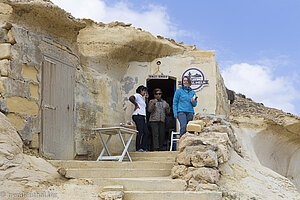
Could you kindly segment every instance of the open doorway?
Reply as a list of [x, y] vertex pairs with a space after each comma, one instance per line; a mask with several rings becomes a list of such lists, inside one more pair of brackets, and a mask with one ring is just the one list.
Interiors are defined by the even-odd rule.
[[[176, 121], [174, 117], [173, 110], [173, 99], [176, 89], [176, 79], [172, 79], [171, 78], [167, 79], [151, 79], [147, 80], [147, 85], [149, 96], [149, 100], [153, 99], [154, 97], [153, 90], [159, 87], [162, 91], [162, 99], [163, 99], [169, 104], [171, 109], [171, 113], [170, 114], [166, 116], [165, 123], [165, 131], [166, 129], [165, 138], [165, 142], [164, 147], [165, 150], [169, 149], [171, 130], [176, 130]], [[150, 113], [147, 113], [147, 121], [149, 118]], [[150, 126], [149, 129], [151, 131]], [[151, 140], [152, 142], [152, 137]]]

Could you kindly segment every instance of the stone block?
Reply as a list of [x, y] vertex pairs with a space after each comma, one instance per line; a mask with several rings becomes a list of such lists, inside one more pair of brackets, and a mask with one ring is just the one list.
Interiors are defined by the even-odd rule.
[[218, 150], [218, 146], [214, 144], [213, 145], [209, 144], [204, 145], [190, 146], [188, 146], [186, 147], [184, 151], [186, 151], [188, 154], [193, 155], [196, 151], [203, 152], [209, 150], [216, 151]]
[[5, 79], [8, 79], [5, 77], [1, 77], [0, 80], [0, 93], [5, 93], [6, 92], [5, 85]]
[[36, 82], [38, 82], [37, 75], [38, 77], [38, 72], [36, 68], [33, 66], [31, 66], [24, 64], [22, 70], [22, 77], [25, 79], [30, 79]]
[[[9, 21], [9, 19], [11, 16], [13, 12], [13, 10], [12, 6], [11, 6], [6, 3], [0, 3], [0, 22], [4, 22]], [[1, 2], [3, 2], [2, 0]]]
[[7, 77], [2, 77], [0, 78], [4, 80], [3, 81], [5, 89], [5, 93], [10, 94], [10, 96], [15, 96], [28, 97], [29, 95], [29, 88], [28, 84], [23, 81], [17, 80]]
[[218, 132], [227, 133], [231, 131], [230, 127], [226, 126], [227, 125], [214, 124], [213, 126], [205, 127], [203, 130], [203, 131], [208, 132]]
[[198, 124], [194, 124], [189, 122], [187, 125], [186, 131], [187, 130], [189, 132], [199, 132], [197, 133], [201, 132], [202, 128], [202, 126]]
[[16, 42], [12, 32], [12, 30], [9, 30], [7, 34], [8, 39], [7, 42], [11, 44], [15, 44]]
[[7, 97], [6, 100], [6, 104], [9, 111], [12, 112], [23, 114], [32, 115], [37, 115], [39, 110], [39, 109], [38, 105], [36, 101], [28, 100], [28, 99], [16, 96], [12, 96], [14, 97]]
[[219, 180], [220, 174], [219, 176], [219, 171], [215, 169], [203, 167], [201, 168], [197, 168], [197, 169], [193, 171], [193, 178], [194, 176], [195, 180], [200, 181], [203, 183], [212, 183], [214, 184], [218, 182]]
[[8, 36], [7, 35], [8, 31], [6, 29], [2, 28], [0, 28], [0, 43], [6, 43], [4, 42], [8, 41]]
[[184, 152], [179, 153], [176, 158], [176, 161], [180, 164], [187, 165], [187, 166], [191, 165], [191, 160], [190, 155], [187, 154], [186, 151], [182, 151]]
[[215, 184], [211, 184], [207, 183], [209, 184], [201, 184], [197, 185], [196, 190], [197, 191], [201, 191], [206, 190], [215, 191], [219, 190], [219, 187]]
[[223, 144], [225, 145], [230, 144], [230, 141], [227, 133], [215, 132], [202, 132], [201, 134], [201, 138], [202, 137], [211, 142], [218, 144]]
[[218, 152], [217, 150], [218, 162], [221, 164], [227, 162], [230, 158], [230, 152], [227, 146], [223, 145], [218, 145]]
[[100, 194], [100, 198], [104, 200], [122, 200], [124, 195], [124, 192], [122, 191], [105, 191], [107, 192], [103, 192]]
[[203, 145], [205, 143], [203, 139], [203, 138], [189, 134], [187, 134], [187, 133], [183, 135], [186, 137], [183, 137], [180, 139], [178, 147], [179, 147], [179, 151], [181, 152], [186, 148], [184, 147], [191, 146], [196, 146]]
[[30, 144], [30, 148], [34, 149], [38, 149], [39, 147], [39, 133], [35, 133], [32, 135], [32, 139]]
[[205, 124], [203, 120], [192, 120], [194, 121], [190, 121], [189, 123], [201, 125], [203, 128]]
[[171, 176], [173, 179], [178, 178], [184, 179], [183, 178], [188, 172], [188, 168], [184, 165], [176, 165], [172, 168], [171, 172]]
[[[1, 24], [0, 27], [4, 29], [8, 30], [12, 28], [12, 24], [8, 22], [5, 22], [5, 24]], [[2, 6], [4, 5], [0, 3], [1, 7], [2, 8], [6, 6]], [[0, 13], [2, 11], [0, 8]]]
[[193, 178], [191, 178], [188, 182], [187, 180], [188, 185], [188, 189], [192, 191], [195, 191], [197, 186], [199, 185], [198, 181], [197, 181]]
[[195, 152], [194, 154], [191, 158], [192, 165], [195, 167], [217, 167], [218, 165], [218, 158], [216, 152], [209, 150], [208, 150], [204, 152]]
[[24, 127], [24, 121], [25, 119], [16, 114], [12, 113], [9, 113], [7, 116], [7, 117], [11, 123], [16, 129], [17, 130], [22, 130]]
[[0, 60], [0, 70], [1, 76], [3, 76], [7, 77], [9, 74], [10, 65], [10, 61], [6, 59], [2, 60]]
[[10, 60], [12, 58], [11, 45], [12, 44], [6, 43], [2, 43], [4, 44], [0, 44], [0, 60], [3, 59], [8, 59]]
[[39, 86], [36, 84], [31, 83], [29, 84], [30, 88], [30, 91], [31, 97], [38, 99], [39, 99]]
[[193, 178], [193, 172], [188, 170], [188, 171], [184, 176], [182, 179], [186, 181], [188, 181]]

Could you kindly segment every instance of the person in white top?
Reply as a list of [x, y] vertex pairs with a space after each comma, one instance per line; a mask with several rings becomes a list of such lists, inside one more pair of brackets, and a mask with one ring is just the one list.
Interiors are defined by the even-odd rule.
[[146, 109], [148, 101], [148, 98], [147, 89], [145, 86], [141, 85], [136, 90], [136, 94], [133, 95], [129, 97], [129, 101], [134, 104], [134, 111], [132, 115], [132, 118], [136, 125], [138, 133], [137, 132], [136, 141], [136, 150], [140, 152], [148, 151], [147, 150], [149, 131], [146, 122], [145, 118], [146, 116]]

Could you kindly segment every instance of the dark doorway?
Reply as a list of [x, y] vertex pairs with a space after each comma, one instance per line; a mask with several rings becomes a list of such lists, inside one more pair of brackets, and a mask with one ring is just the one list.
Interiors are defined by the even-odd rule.
[[[176, 122], [173, 113], [173, 108], [172, 110], [173, 104], [173, 99], [176, 89], [176, 80], [172, 79], [168, 78], [170, 79], [151, 79], [147, 80], [147, 85], [149, 96], [149, 100], [153, 99], [154, 97], [153, 90], [157, 88], [159, 88], [163, 91], [162, 98], [170, 105], [171, 111], [171, 112], [168, 116], [167, 114], [165, 124], [166, 126], [166, 132], [165, 145], [165, 150], [169, 149], [171, 131], [176, 129]], [[147, 114], [147, 118], [148, 120], [149, 113]]]

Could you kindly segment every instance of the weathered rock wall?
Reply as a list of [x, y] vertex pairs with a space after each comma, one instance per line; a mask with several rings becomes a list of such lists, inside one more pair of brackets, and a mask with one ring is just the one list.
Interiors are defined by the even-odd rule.
[[261, 103], [256, 103], [242, 95], [236, 95], [235, 103], [232, 106], [231, 116], [230, 118], [232, 123], [237, 130], [240, 141], [244, 143], [244, 153], [251, 159], [262, 165], [271, 169], [285, 177], [286, 177], [296, 185], [299, 192], [300, 190], [300, 169], [299, 165], [300, 155], [300, 117], [288, 114], [287, 114], [282, 111], [264, 107]]
[[[259, 154], [269, 153], [269, 144], [274, 142], [272, 140], [268, 142], [265, 140], [270, 140], [270, 136], [260, 142], [249, 139], [255, 137], [263, 129], [261, 125], [257, 127], [256, 131], [250, 129], [246, 129], [244, 126], [238, 127], [234, 123], [233, 127], [228, 121], [216, 116], [196, 116], [198, 120], [190, 122], [186, 129], [192, 133], [187, 133], [180, 139], [179, 146], [179, 153], [176, 159], [176, 164], [172, 170], [172, 178], [180, 178], [187, 181], [187, 190], [217, 190], [222, 191], [224, 199], [283, 199], [298, 199], [300, 195], [295, 186], [289, 179], [264, 166], [260, 161]], [[284, 167], [287, 165], [285, 158], [276, 158], [276, 150], [275, 153], [276, 162], [280, 163], [280, 167]], [[297, 169], [296, 156], [290, 166], [293, 170]], [[292, 146], [282, 151], [282, 154], [287, 154], [295, 147]], [[274, 155], [267, 155], [268, 158], [274, 159]], [[256, 149], [256, 145], [260, 145], [261, 149]], [[280, 141], [285, 143], [284, 138]], [[280, 144], [278, 148], [283, 148]], [[270, 161], [262, 159], [262, 161]], [[294, 176], [298, 176], [297, 172]]]
[[[80, 27], [85, 26], [83, 22], [72, 21], [66, 13], [58, 7], [46, 2], [31, 2], [27, 5], [26, 2], [11, 2], [5, 1], [6, 4], [1, 3], [0, 30], [0, 47], [1, 87], [1, 111], [7, 114], [8, 117], [21, 136], [23, 140], [26, 144], [30, 144], [31, 148], [37, 149], [40, 147], [40, 143], [42, 100], [42, 73], [43, 63], [46, 56], [52, 57], [71, 66], [77, 67], [79, 74], [80, 70], [79, 59], [76, 54], [76, 45], [73, 44], [76, 40], [78, 31]], [[61, 33], [59, 29], [69, 27]], [[51, 26], [46, 23], [57, 23]], [[79, 75], [76, 79], [80, 79]], [[51, 15], [56, 13], [58, 15]]]

